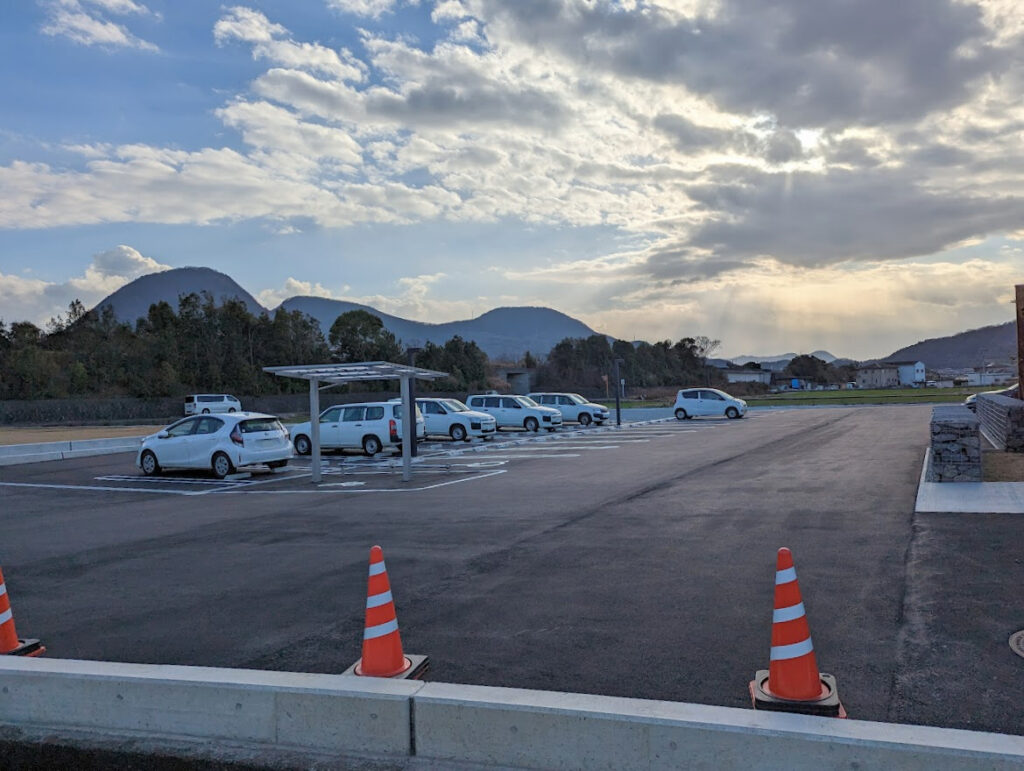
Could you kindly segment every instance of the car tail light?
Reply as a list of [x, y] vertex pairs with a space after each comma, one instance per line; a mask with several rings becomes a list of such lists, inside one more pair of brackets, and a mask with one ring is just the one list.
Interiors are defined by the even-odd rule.
[[237, 423], [230, 433], [230, 438], [234, 444], [244, 447], [244, 440], [242, 435], [238, 424]]
[[395, 420], [391, 419], [389, 422], [389, 426], [390, 440], [393, 442], [398, 442], [399, 438], [397, 432], [397, 425]]

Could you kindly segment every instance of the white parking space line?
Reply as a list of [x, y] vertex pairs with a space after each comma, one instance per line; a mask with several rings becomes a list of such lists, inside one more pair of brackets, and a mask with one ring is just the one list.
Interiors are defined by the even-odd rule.
[[53, 489], [98, 491], [107, 492], [126, 492], [157, 493], [188, 496], [203, 495], [210, 491], [196, 491], [168, 489], [152, 487], [117, 487], [113, 486], [39, 483], [0, 482], [1, 487]]
[[[333, 489], [324, 489], [327, 485], [322, 484], [314, 489], [292, 490], [239, 490], [223, 491], [223, 494], [268, 495], [324, 494], [362, 494], [385, 493], [406, 493], [430, 490], [452, 485], [475, 481], [507, 473], [503, 468], [471, 475], [466, 475], [461, 478], [417, 487], [407, 487], [388, 489], [365, 489], [359, 488]], [[340, 485], [345, 483], [336, 483]]]

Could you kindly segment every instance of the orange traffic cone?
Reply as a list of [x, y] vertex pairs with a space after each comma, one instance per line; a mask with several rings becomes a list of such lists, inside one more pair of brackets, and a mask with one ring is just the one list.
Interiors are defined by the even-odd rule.
[[0, 655], [13, 655], [35, 657], [42, 655], [46, 650], [37, 639], [29, 639], [23, 640], [18, 638], [16, 631], [8, 595], [2, 572], [0, 570]]
[[839, 699], [836, 681], [833, 676], [819, 672], [791, 553], [788, 548], [780, 548], [777, 556], [771, 650], [769, 670], [758, 670], [749, 687], [754, 708], [845, 718], [846, 713]]
[[367, 594], [366, 613], [362, 657], [344, 674], [402, 679], [422, 679], [429, 665], [428, 657], [410, 654], [406, 656], [403, 652], [393, 598], [381, 547], [376, 545], [371, 548]]

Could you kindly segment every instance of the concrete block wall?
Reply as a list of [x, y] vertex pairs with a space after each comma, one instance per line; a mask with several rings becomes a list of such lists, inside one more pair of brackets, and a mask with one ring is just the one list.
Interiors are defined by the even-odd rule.
[[179, 757], [236, 760], [271, 766], [285, 754], [291, 767], [376, 759], [396, 768], [630, 769], [889, 768], [941, 771], [1021, 768], [1024, 764], [1024, 737], [965, 731], [824, 718], [681, 703], [489, 687], [280, 672], [0, 657], [0, 736], [18, 735], [23, 741], [154, 753]]
[[946, 405], [934, 407], [930, 424], [931, 462], [926, 481], [931, 482], [982, 482], [982, 474], [980, 423], [976, 415], [961, 405]]
[[978, 417], [984, 434], [997, 448], [1013, 452], [1024, 452], [1024, 401], [996, 394], [979, 394], [976, 401]]
[[32, 463], [36, 462], [132, 452], [136, 452], [141, 444], [141, 437], [121, 437], [117, 438], [82, 440], [0, 446], [0, 466]]

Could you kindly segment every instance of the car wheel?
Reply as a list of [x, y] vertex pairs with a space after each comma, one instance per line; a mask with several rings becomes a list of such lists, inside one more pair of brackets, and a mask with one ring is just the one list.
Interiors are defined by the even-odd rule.
[[153, 452], [148, 450], [142, 453], [140, 461], [141, 468], [145, 476], [152, 476], [160, 473], [160, 468], [158, 460]]
[[466, 439], [467, 435], [466, 428], [460, 424], [453, 424], [450, 429], [450, 435], [453, 441], [462, 441]]
[[532, 432], [537, 432], [539, 429], [539, 423], [536, 418], [530, 417], [525, 419], [523, 426], [526, 430]]
[[592, 421], [591, 415], [587, 413], [580, 413], [578, 420], [581, 426], [585, 427], [589, 426]]
[[230, 458], [224, 452], [218, 452], [212, 457], [211, 467], [214, 475], [219, 479], [223, 479], [235, 470]]
[[311, 452], [311, 442], [309, 438], [304, 435], [299, 435], [294, 440], [293, 444], [295, 451], [298, 455], [309, 455]]
[[210, 414], [210, 410], [209, 408], [205, 408], [202, 410], [202, 414]]
[[282, 468], [288, 465], [288, 459], [284, 459], [282, 460], [268, 462], [267, 466], [272, 469]]
[[730, 419], [735, 419], [739, 418], [739, 412], [737, 408], [733, 407], [729, 407], [725, 412], [726, 417]]
[[235, 413], [236, 411], [236, 409], [232, 407], [227, 411], [230, 413]]
[[689, 417], [685, 409], [680, 408], [675, 410], [675, 417], [680, 421], [688, 418]]
[[371, 457], [376, 455], [381, 451], [382, 447], [381, 441], [375, 436], [365, 436], [362, 442], [363, 451], [366, 455]]

